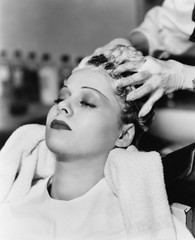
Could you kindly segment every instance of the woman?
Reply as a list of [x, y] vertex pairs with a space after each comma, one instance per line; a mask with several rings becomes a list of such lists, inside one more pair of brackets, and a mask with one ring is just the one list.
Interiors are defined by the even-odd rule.
[[[33, 125], [19, 131], [8, 140], [0, 155], [1, 163], [1, 180], [7, 178], [7, 167], [17, 170], [9, 173], [9, 178], [15, 177], [14, 185], [8, 185], [8, 192], [4, 196], [0, 210], [0, 239], [70, 239], [106, 239], [151, 239], [192, 239], [192, 237], [184, 227], [178, 228], [178, 223], [172, 218], [166, 197], [161, 166], [158, 153], [138, 153], [134, 146], [129, 150], [123, 150], [137, 141], [142, 133], [148, 126], [153, 116], [151, 112], [143, 120], [137, 117], [142, 102], [126, 102], [126, 96], [131, 89], [119, 87], [118, 82], [120, 78], [138, 70], [145, 62], [144, 57], [129, 46], [118, 45], [109, 58], [106, 58], [103, 54], [84, 59], [71, 75], [60, 92], [59, 97], [49, 112], [47, 119], [45, 141], [43, 134], [43, 127]], [[119, 75], [114, 74], [115, 67], [124, 63], [122, 55], [126, 54], [126, 61], [132, 61], [132, 70]], [[55, 160], [55, 169], [51, 163], [50, 167], [54, 171], [44, 175], [50, 159]], [[15, 150], [13, 146], [17, 141], [19, 149]], [[47, 147], [43, 146], [46, 140]], [[44, 160], [44, 165], [40, 164]], [[14, 172], [18, 172], [16, 177]]]

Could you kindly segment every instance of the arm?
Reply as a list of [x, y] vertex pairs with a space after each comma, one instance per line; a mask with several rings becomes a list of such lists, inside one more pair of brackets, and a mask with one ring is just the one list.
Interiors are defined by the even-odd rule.
[[195, 66], [195, 44], [193, 44], [190, 48], [181, 54], [180, 55], [172, 54], [169, 53], [165, 51], [166, 52], [158, 52], [160, 53], [153, 56], [162, 60], [165, 60], [172, 59], [185, 64]]
[[163, 7], [159, 6], [158, 7], [154, 7], [147, 12], [142, 23], [137, 27], [130, 32], [127, 36], [127, 38], [136, 49], [140, 51], [145, 55], [153, 55], [154, 51], [157, 50], [163, 50], [162, 39], [161, 39], [159, 34], [162, 27], [161, 24], [161, 17], [160, 17], [163, 10]]
[[126, 38], [131, 42], [131, 43], [133, 47], [134, 47], [138, 50], [142, 52], [144, 55], [148, 55], [149, 51], [149, 44], [148, 40], [145, 35], [142, 32], [136, 31], [134, 32]]

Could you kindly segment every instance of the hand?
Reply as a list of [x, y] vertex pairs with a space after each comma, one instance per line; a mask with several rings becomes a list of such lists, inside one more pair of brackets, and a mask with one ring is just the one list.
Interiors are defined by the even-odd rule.
[[[179, 89], [184, 89], [186, 84], [185, 74], [184, 69], [184, 65], [178, 62], [172, 60], [166, 61], [158, 60], [152, 57], [146, 57], [146, 61], [136, 74], [126, 78], [127, 79], [122, 79], [118, 81], [118, 88], [123, 87], [135, 85], [142, 85], [142, 86], [130, 92], [127, 97], [127, 101], [132, 101], [140, 98], [149, 94], [149, 98], [143, 106], [139, 113], [139, 117], [145, 116], [151, 109], [156, 101], [160, 99], [164, 94], [170, 93]], [[128, 63], [127, 63], [118, 67], [115, 71], [118, 72], [123, 72], [129, 68]]]
[[[96, 49], [93, 53], [93, 54], [82, 59], [82, 60], [79, 64], [73, 71], [74, 73], [74, 71], [84, 67], [91, 57], [95, 55], [99, 55], [103, 54], [104, 56], [108, 58], [113, 58], [111, 57], [117, 58], [118, 63], [119, 62], [121, 62], [126, 61], [129, 56], [131, 56], [132, 59], [134, 56], [134, 62], [136, 61], [136, 64], [133, 64], [133, 61], [131, 61], [132, 63], [131, 68], [129, 64], [128, 67], [128, 68], [133, 69], [139, 65], [140, 65], [145, 61], [143, 55], [140, 51], [136, 51], [136, 50], [128, 40], [124, 38], [118, 38], [113, 40], [104, 46]], [[122, 47], [127, 46], [129, 50], [129, 52], [128, 51], [124, 51]], [[120, 45], [121, 45], [121, 49], [117, 46]]]
[[103, 54], [108, 57], [113, 51], [114, 48], [118, 45], [132, 46], [130, 42], [127, 39], [123, 38], [117, 38], [113, 40], [107, 44], [102, 47], [98, 48], [94, 51], [93, 55], [98, 55]]

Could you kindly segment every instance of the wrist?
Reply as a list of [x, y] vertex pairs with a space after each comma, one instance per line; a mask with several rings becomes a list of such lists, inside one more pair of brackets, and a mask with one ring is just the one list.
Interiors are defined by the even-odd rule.
[[182, 65], [184, 66], [183, 70], [184, 80], [185, 78], [184, 83], [183, 89], [190, 90], [194, 90], [195, 92], [195, 68], [194, 66]]
[[193, 80], [195, 77], [195, 68], [181, 63], [174, 60], [168, 60], [170, 70], [174, 72], [173, 73], [172, 77], [174, 81], [173, 81], [175, 86], [175, 90], [180, 90], [178, 89], [185, 90], [192, 90], [193, 88]]
[[130, 35], [127, 37], [130, 42], [134, 48], [138, 49], [137, 50], [142, 52], [144, 56], [145, 55], [148, 55], [149, 48], [149, 44], [147, 39], [145, 35], [142, 32], [134, 30], [135, 31], [132, 31]]

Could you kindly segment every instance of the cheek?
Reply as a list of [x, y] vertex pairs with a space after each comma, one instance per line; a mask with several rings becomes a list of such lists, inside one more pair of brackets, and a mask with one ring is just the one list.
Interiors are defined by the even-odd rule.
[[119, 129], [119, 121], [116, 115], [115, 115], [111, 113], [103, 113], [99, 115], [98, 115], [92, 119], [91, 120], [89, 123], [90, 127], [89, 128], [88, 134], [92, 134], [95, 135], [94, 137], [105, 140], [110, 139], [116, 140], [114, 139], [118, 137]]

